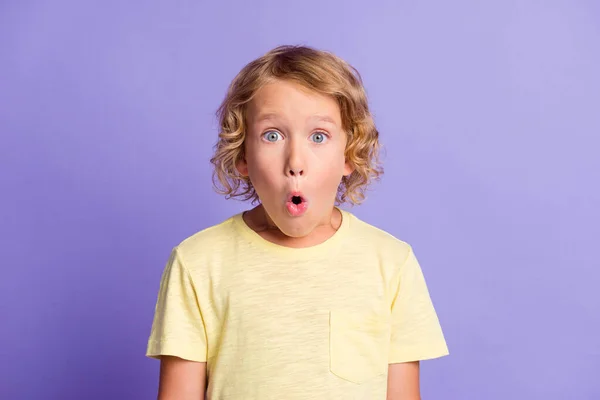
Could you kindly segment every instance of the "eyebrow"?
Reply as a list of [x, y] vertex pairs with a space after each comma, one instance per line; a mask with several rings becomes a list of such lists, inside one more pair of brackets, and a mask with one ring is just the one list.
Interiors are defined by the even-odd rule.
[[[338, 125], [334, 119], [326, 115], [314, 115], [310, 117], [309, 116], [308, 120], [318, 122], [322, 122], [329, 123], [334, 125]], [[257, 123], [265, 121], [274, 120], [278, 120], [279, 116], [277, 113], [270, 112], [264, 113], [259, 115], [255, 120]]]
[[336, 121], [332, 118], [326, 115], [316, 115], [312, 117], [309, 119], [316, 121], [329, 123], [335, 125], [337, 125]]
[[260, 122], [270, 120], [276, 120], [278, 119], [278, 115], [275, 113], [264, 113], [256, 117], [255, 122]]

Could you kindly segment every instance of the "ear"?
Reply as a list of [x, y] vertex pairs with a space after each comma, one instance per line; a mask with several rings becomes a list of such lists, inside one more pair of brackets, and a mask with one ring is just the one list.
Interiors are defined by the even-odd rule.
[[244, 177], [247, 177], [248, 175], [248, 167], [245, 158], [242, 158], [236, 162], [236, 168], [239, 173]]
[[355, 170], [354, 166], [351, 163], [347, 162], [344, 164], [343, 175], [343, 176], [347, 176], [351, 175], [354, 171]]

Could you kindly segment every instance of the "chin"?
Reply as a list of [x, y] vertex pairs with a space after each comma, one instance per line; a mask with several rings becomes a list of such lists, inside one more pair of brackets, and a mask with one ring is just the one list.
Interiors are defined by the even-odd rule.
[[292, 238], [302, 238], [310, 235], [318, 225], [318, 220], [316, 220], [309, 209], [301, 215], [297, 216], [292, 216], [288, 211], [286, 207], [279, 207], [270, 205], [266, 206], [263, 202], [263, 207], [264, 211], [271, 220], [274, 225], [286, 236]]
[[302, 238], [307, 236], [315, 229], [312, 227], [304, 221], [303, 222], [304, 217], [297, 217], [295, 218], [287, 216], [283, 216], [283, 218], [278, 221], [276, 220], [273, 221], [284, 235], [294, 238]]

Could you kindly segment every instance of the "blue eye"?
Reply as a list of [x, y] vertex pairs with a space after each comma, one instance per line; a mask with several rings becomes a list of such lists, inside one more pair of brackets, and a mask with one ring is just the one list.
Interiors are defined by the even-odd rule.
[[274, 142], [278, 141], [281, 137], [281, 135], [279, 132], [275, 131], [268, 131], [263, 134], [263, 138], [268, 141], [270, 142]]
[[316, 132], [311, 135], [311, 139], [316, 143], [322, 143], [327, 140], [327, 138], [325, 134], [321, 132]]

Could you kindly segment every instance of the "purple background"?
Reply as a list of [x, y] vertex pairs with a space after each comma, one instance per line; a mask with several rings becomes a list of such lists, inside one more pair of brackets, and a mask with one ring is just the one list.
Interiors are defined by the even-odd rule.
[[477, 400], [536, 399], [600, 399], [600, 318], [598, 242], [600, 238], [600, 4], [595, 1], [353, 1], [252, 2], [132, 1], [4, 1], [0, 5], [0, 269], [0, 399], [149, 399], [155, 397], [159, 363], [144, 357], [160, 276], [171, 248], [184, 238], [247, 207], [242, 202], [226, 201], [211, 191], [209, 159], [216, 136], [215, 111], [231, 79], [245, 63], [281, 43], [304, 43], [335, 52], [360, 68], [387, 151], [385, 177], [355, 214], [412, 244], [419, 256], [452, 353], [450, 357], [423, 363], [422, 388], [424, 399]]

